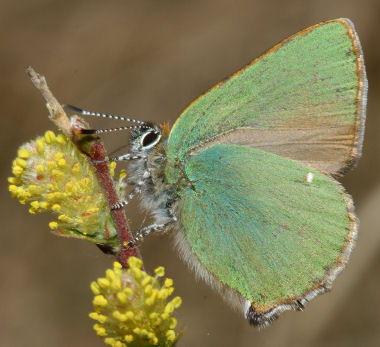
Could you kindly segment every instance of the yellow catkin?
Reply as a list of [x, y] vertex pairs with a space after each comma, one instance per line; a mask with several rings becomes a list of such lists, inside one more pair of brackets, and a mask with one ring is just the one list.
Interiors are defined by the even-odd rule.
[[[142, 260], [131, 256], [128, 260], [129, 269], [124, 271], [119, 263], [115, 262], [112, 270], [106, 270], [106, 276], [91, 283], [91, 289], [95, 296], [93, 302], [95, 311], [88, 316], [101, 324], [107, 334], [105, 342], [110, 342], [113, 347], [119, 343], [126, 345], [132, 342], [136, 345], [157, 345], [159, 342], [166, 346], [170, 346], [178, 339], [174, 331], [177, 325], [177, 321], [172, 315], [173, 311], [181, 304], [181, 299], [177, 297], [168, 302], [165, 301], [172, 291], [173, 280], [169, 279], [161, 280], [158, 275], [164, 275], [164, 267], [157, 268], [155, 277], [148, 275], [142, 268]], [[105, 332], [97, 326], [95, 330], [97, 334]]]
[[[115, 248], [115, 254], [118, 250], [117, 233], [115, 223], [111, 217], [108, 201], [98, 181], [95, 171], [86, 158], [69, 139], [62, 135], [55, 135], [52, 131], [48, 131], [42, 136], [23, 145], [17, 152], [18, 156], [14, 160], [12, 166], [13, 177], [8, 178], [10, 192], [13, 197], [18, 199], [21, 204], [30, 204], [28, 211], [32, 214], [49, 211], [55, 214], [54, 222], [48, 226], [57, 235], [82, 238], [92, 242], [99, 243]], [[115, 190], [121, 195], [125, 194], [127, 185], [119, 180], [114, 182]], [[118, 287], [118, 283], [114, 282], [113, 286]]]

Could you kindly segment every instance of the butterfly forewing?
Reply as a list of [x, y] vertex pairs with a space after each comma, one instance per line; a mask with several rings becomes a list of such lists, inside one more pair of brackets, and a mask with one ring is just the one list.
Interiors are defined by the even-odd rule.
[[326, 173], [338, 174], [353, 165], [360, 155], [364, 125], [367, 84], [360, 44], [352, 23], [346, 19], [338, 19], [315, 25], [292, 36], [279, 44], [225, 81], [216, 86], [193, 102], [182, 114], [171, 131], [167, 152], [169, 161], [186, 160], [186, 155], [195, 153], [201, 148], [221, 143], [233, 143], [258, 148], [306, 163]]

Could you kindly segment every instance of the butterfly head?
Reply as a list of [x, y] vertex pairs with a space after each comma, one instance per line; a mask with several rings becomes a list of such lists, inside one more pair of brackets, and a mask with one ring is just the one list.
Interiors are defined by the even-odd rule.
[[147, 126], [137, 128], [132, 130], [130, 134], [130, 139], [131, 147], [134, 151], [145, 152], [149, 152], [155, 148], [161, 141], [162, 137], [162, 132], [161, 128], [157, 125], [149, 123], [147, 123]]

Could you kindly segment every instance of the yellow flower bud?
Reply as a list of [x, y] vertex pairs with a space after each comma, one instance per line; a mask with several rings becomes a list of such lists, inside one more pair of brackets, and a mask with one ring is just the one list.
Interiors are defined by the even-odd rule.
[[[133, 342], [134, 345], [155, 345], [172, 346], [178, 338], [174, 330], [177, 325], [177, 321], [172, 315], [173, 311], [180, 305], [181, 300], [178, 296], [169, 302], [165, 301], [171, 292], [173, 281], [169, 279], [161, 280], [158, 276], [152, 277], [142, 269], [142, 260], [132, 257], [128, 259], [129, 270], [122, 269], [120, 263], [114, 263], [113, 270], [106, 270], [106, 276], [90, 284], [95, 297], [93, 302], [95, 311], [88, 316], [101, 324], [105, 330], [93, 327], [99, 336], [99, 331], [106, 335], [105, 343], [115, 346], [119, 343], [126, 345]], [[164, 274], [164, 268], [159, 267], [157, 273]], [[106, 305], [101, 306], [104, 300], [108, 300]]]
[[115, 172], [116, 164], [116, 162], [112, 162], [109, 164], [110, 172], [111, 176], [114, 176]]
[[61, 206], [59, 204], [55, 204], [52, 206], [52, 210], [55, 212], [57, 212], [61, 210]]
[[104, 278], [99, 278], [97, 282], [98, 282], [99, 286], [104, 289], [106, 289], [110, 287], [110, 281], [108, 279]]
[[25, 159], [28, 159], [30, 157], [30, 153], [28, 149], [26, 148], [20, 148], [18, 151], [18, 157]]
[[53, 230], [58, 228], [58, 223], [54, 221], [49, 223], [49, 228]]
[[98, 295], [94, 297], [93, 304], [96, 306], [104, 307], [107, 306], [108, 302], [104, 297], [103, 295]]
[[45, 149], [45, 143], [43, 138], [40, 138], [36, 140], [36, 145], [37, 151], [39, 154], [43, 154], [43, 153]]
[[158, 277], [163, 277], [165, 275], [165, 271], [163, 267], [161, 266], [157, 268], [154, 271]]
[[50, 131], [46, 131], [45, 134], [45, 140], [47, 144], [50, 144], [55, 141], [55, 136], [54, 132]]
[[165, 287], [171, 287], [173, 284], [173, 280], [169, 278], [166, 278], [164, 283]]

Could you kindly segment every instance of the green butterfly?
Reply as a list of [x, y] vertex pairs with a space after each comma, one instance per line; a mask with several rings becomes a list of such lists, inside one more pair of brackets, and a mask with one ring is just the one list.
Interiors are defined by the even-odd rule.
[[[135, 187], [127, 199], [114, 206], [121, 209], [136, 193], [141, 193], [143, 207], [152, 213], [154, 224], [140, 229], [131, 243], [131, 248], [143, 237], [154, 231], [174, 229], [175, 242], [181, 256], [197, 274], [219, 292], [226, 300], [239, 308], [253, 325], [266, 326], [282, 312], [291, 309], [302, 310], [314, 297], [329, 290], [334, 280], [346, 264], [357, 236], [357, 222], [351, 198], [335, 179], [354, 166], [361, 154], [364, 128], [367, 88], [367, 82], [361, 46], [353, 25], [349, 19], [335, 19], [317, 24], [286, 39], [233, 75], [220, 83], [191, 103], [180, 116], [170, 131], [167, 125], [160, 126], [123, 117], [115, 117], [135, 122], [131, 134], [131, 153], [118, 157], [113, 160], [131, 160], [129, 167], [130, 183]], [[92, 112], [80, 111], [88, 115], [100, 115]]]

